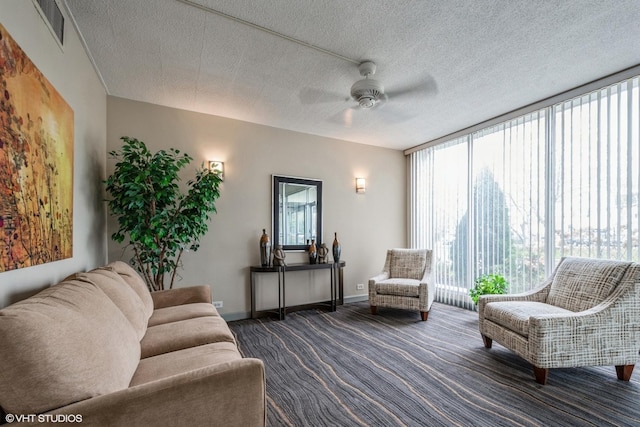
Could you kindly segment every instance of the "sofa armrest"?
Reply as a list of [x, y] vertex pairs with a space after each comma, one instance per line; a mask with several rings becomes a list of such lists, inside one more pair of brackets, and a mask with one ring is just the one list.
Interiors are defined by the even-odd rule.
[[[266, 422], [264, 363], [259, 359], [245, 358], [230, 362], [214, 365], [85, 400], [48, 412], [52, 416], [59, 414], [73, 414], [82, 416], [82, 422], [78, 424], [86, 427], [91, 426], [122, 425], [148, 426], [155, 425], [208, 425], [219, 422], [227, 426], [247, 427], [252, 426], [264, 426]], [[40, 426], [49, 424], [37, 422], [31, 425]]]
[[535, 366], [542, 367], [614, 365], [636, 364], [640, 348], [640, 282], [629, 286], [617, 289], [601, 303], [591, 309], [566, 315], [556, 314], [530, 316], [529, 341], [537, 344], [530, 347], [532, 362]]
[[201, 285], [182, 288], [177, 288], [153, 292], [151, 294], [154, 306], [154, 309], [162, 308], [192, 303], [212, 303], [211, 292], [211, 288], [207, 285]]

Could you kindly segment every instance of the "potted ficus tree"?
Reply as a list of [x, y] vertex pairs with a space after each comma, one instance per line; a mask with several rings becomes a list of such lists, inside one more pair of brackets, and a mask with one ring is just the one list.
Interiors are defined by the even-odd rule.
[[151, 292], [165, 289], [165, 279], [168, 278], [168, 288], [172, 289], [184, 250], [197, 251], [200, 238], [207, 232], [210, 215], [216, 212], [215, 203], [219, 196], [219, 185], [222, 180], [218, 173], [209, 170], [202, 165], [196, 172], [195, 177], [187, 182], [186, 193], [179, 189], [179, 172], [194, 159], [176, 149], [163, 150], [151, 153], [143, 142], [134, 138], [122, 137], [124, 144], [120, 151], [112, 151], [108, 153], [117, 160], [114, 171], [105, 181], [107, 191], [111, 198], [108, 202], [110, 212], [118, 219], [118, 230], [110, 237], [121, 244], [127, 236], [134, 253], [130, 263], [139, 270]]
[[503, 276], [496, 274], [488, 274], [475, 278], [474, 285], [469, 291], [469, 295], [476, 305], [480, 296], [486, 294], [502, 294], [506, 293], [508, 284], [506, 280]]

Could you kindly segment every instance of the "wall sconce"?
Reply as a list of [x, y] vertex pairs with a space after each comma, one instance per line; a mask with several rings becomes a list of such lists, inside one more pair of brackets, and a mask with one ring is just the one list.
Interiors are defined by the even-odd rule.
[[214, 172], [218, 173], [221, 179], [224, 180], [224, 162], [220, 161], [209, 161], [209, 169]]
[[366, 182], [365, 178], [356, 178], [356, 193], [361, 194], [366, 192]]

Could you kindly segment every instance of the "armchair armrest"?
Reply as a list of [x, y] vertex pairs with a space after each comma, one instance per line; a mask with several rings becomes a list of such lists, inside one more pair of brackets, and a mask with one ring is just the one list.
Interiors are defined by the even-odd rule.
[[376, 295], [377, 294], [376, 289], [376, 283], [390, 278], [390, 275], [388, 271], [383, 271], [383, 272], [373, 277], [368, 280], [368, 288], [369, 300], [371, 301], [375, 301]]
[[383, 272], [369, 279], [369, 295], [371, 295], [371, 293], [376, 294], [376, 283], [381, 281], [386, 280], [391, 276], [388, 271], [383, 271]]
[[430, 268], [426, 268], [423, 276], [421, 280], [421, 283], [429, 284], [433, 284], [434, 283], [433, 274], [433, 270]]
[[[228, 426], [264, 426], [266, 421], [264, 364], [260, 359], [244, 358], [199, 369], [78, 402], [47, 413], [52, 415], [61, 414], [75, 414], [83, 416], [81, 426], [130, 425], [208, 425], [214, 422], [223, 422]], [[46, 423], [35, 423], [31, 425], [50, 425]]]
[[632, 365], [637, 362], [640, 349], [640, 283], [635, 283], [620, 287], [601, 303], [589, 310], [568, 314], [560, 314], [538, 315], [530, 317], [529, 341], [537, 344], [530, 348], [533, 365], [543, 368], [567, 366], [624, 365]]
[[154, 306], [154, 309], [162, 308], [192, 303], [211, 303], [211, 288], [207, 285], [201, 285], [182, 288], [178, 288], [153, 292], [151, 294]]
[[375, 284], [377, 282], [389, 279], [390, 277], [390, 275], [388, 271], [385, 271], [369, 279], [369, 285]]

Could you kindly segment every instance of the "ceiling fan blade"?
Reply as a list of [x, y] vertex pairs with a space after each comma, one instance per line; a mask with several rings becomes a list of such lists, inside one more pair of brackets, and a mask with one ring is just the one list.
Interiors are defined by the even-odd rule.
[[344, 96], [336, 93], [320, 89], [312, 88], [303, 88], [298, 94], [301, 104], [306, 105], [310, 105], [332, 103], [338, 103], [344, 101]]
[[404, 122], [414, 117], [410, 116], [402, 112], [396, 108], [392, 105], [387, 105], [390, 103], [382, 103], [375, 107], [375, 110], [379, 110], [378, 114], [380, 115], [381, 119], [390, 124], [399, 123]]
[[431, 75], [427, 75], [425, 78], [421, 79], [418, 83], [398, 88], [394, 90], [386, 91], [386, 93], [391, 100], [407, 95], [412, 95], [423, 94], [429, 96], [437, 94], [438, 90], [437, 84]]
[[361, 109], [357, 106], [354, 106], [347, 108], [340, 112], [331, 116], [328, 120], [334, 123], [339, 124], [347, 128], [351, 128], [354, 123], [354, 114], [356, 111]]
[[345, 110], [343, 113], [344, 126], [350, 129], [353, 123], [353, 115], [354, 109], [353, 107]]

